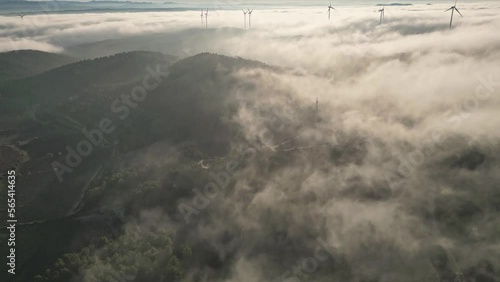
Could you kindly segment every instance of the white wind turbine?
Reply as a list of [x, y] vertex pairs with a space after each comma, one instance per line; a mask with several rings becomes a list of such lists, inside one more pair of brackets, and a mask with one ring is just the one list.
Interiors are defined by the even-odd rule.
[[451, 29], [452, 27], [453, 18], [454, 14], [454, 11], [458, 12], [462, 17], [463, 17], [463, 16], [457, 8], [456, 9], [457, 0], [456, 0], [454, 6], [451, 7], [444, 12], [446, 12], [450, 10], [452, 10], [450, 22], [449, 28]]
[[202, 27], [204, 22], [203, 20], [204, 14], [203, 9], [201, 9], [201, 10], [201, 21]]
[[206, 27], [208, 30], [208, 8], [207, 8], [205, 13], [205, 17]]
[[331, 1], [330, 0], [330, 5], [328, 7], [328, 19], [330, 19], [331, 10], [334, 9], [332, 10], [337, 10], [331, 5]]
[[248, 8], [248, 13], [249, 17], [248, 15], [249, 19], [249, 29], [251, 29], [251, 17], [253, 10], [249, 10]]
[[385, 6], [382, 6], [384, 7], [377, 12], [380, 12], [380, 24], [382, 24], [385, 19]]
[[242, 10], [242, 11], [244, 14], [244, 28], [246, 31], [246, 21], [247, 23], [246, 19], [247, 11]]

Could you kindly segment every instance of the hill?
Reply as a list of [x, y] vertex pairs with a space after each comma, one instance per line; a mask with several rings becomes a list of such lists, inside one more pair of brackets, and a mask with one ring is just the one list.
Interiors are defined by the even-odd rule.
[[[223, 120], [229, 120], [234, 113], [235, 88], [240, 86], [238, 79], [230, 77], [232, 72], [247, 68], [271, 68], [259, 62], [210, 54], [201, 54], [174, 63], [175, 58], [160, 53], [148, 52], [131, 52], [69, 64], [34, 76], [3, 83], [0, 88], [5, 104], [4, 111], [18, 114], [0, 116], [0, 123], [3, 129], [14, 128], [17, 134], [13, 137], [11, 129], [0, 133], [4, 139], [10, 140], [11, 151], [20, 153], [4, 160], [18, 164], [19, 181], [17, 185], [19, 205], [31, 207], [19, 211], [19, 216], [25, 223], [58, 225], [59, 219], [71, 216], [85, 205], [87, 211], [97, 204], [96, 208], [102, 207], [100, 196], [81, 199], [88, 189], [108, 175], [110, 167], [119, 166], [131, 155], [140, 154], [160, 141], [182, 147], [187, 155], [195, 158], [228, 153], [228, 145], [237, 135], [235, 129]], [[103, 144], [95, 149], [73, 172], [64, 175], [64, 181], [59, 183], [52, 166], [55, 161], [66, 164], [67, 146], [75, 148], [82, 139], [82, 129], [93, 130], [104, 117], [110, 117], [117, 128], [113, 133], [105, 136]], [[122, 120], [109, 106], [124, 94], [129, 94], [134, 87], [142, 85], [147, 66], [165, 72], [159, 85], [147, 93], [148, 97], [136, 108], [130, 108], [130, 116]], [[42, 270], [35, 267], [25, 271], [31, 275]], [[43, 267], [49, 267], [46, 263], [36, 262]], [[69, 246], [61, 246], [61, 250], [67, 251]], [[141, 187], [145, 184], [140, 181], [136, 184]], [[62, 254], [55, 251], [54, 258]], [[193, 175], [193, 181], [200, 176]], [[59, 205], [50, 205], [57, 201]]]
[[0, 53], [0, 82], [8, 80], [20, 78], [37, 74], [75, 61], [76, 59], [66, 55], [56, 54], [33, 50], [19, 50], [4, 53]]
[[[39, 75], [1, 84], [0, 90], [6, 93], [4, 102], [16, 110], [0, 118], [4, 122], [0, 136], [9, 143], [0, 152], [4, 158], [17, 164], [18, 177], [19, 233], [24, 243], [18, 247], [18, 274], [11, 281], [61, 282], [70, 281], [245, 281], [246, 276], [234, 280], [234, 270], [246, 268], [240, 259], [244, 257], [265, 265], [257, 281], [272, 281], [289, 272], [298, 259], [316, 256], [323, 259], [316, 270], [307, 274], [311, 281], [384, 281], [387, 273], [395, 273], [398, 281], [452, 281], [457, 277], [447, 248], [433, 240], [433, 232], [445, 239], [470, 247], [478, 247], [470, 238], [496, 244], [497, 230], [487, 222], [477, 221], [484, 211], [498, 218], [498, 178], [493, 176], [498, 147], [471, 142], [464, 136], [443, 137], [438, 145], [448, 145], [452, 150], [435, 153], [429, 163], [420, 167], [427, 181], [445, 186], [449, 192], [434, 195], [436, 207], [430, 210], [427, 194], [421, 197], [392, 188], [407, 179], [387, 179], [380, 164], [398, 144], [364, 129], [353, 129], [341, 118], [352, 109], [320, 104], [301, 92], [305, 88], [289, 86], [303, 78], [303, 73], [294, 73], [256, 61], [204, 53], [177, 61], [161, 53], [133, 52], [70, 64]], [[463, 272], [474, 281], [498, 281], [494, 258], [470, 259]], [[346, 232], [342, 242], [353, 247], [341, 250], [318, 244], [331, 230], [326, 226], [337, 227]], [[379, 225], [377, 220], [351, 226], [350, 221], [376, 214], [384, 221], [394, 210], [401, 225]], [[468, 176], [482, 173], [491, 184], [482, 186], [487, 197], [478, 197], [474, 180]], [[52, 166], [56, 162], [71, 167], [60, 182]], [[359, 271], [366, 263], [381, 270], [358, 279]], [[79, 157], [69, 150], [84, 150], [84, 140], [92, 149], [81, 155], [76, 165], [70, 165]], [[410, 188], [412, 192], [428, 187], [417, 181]], [[415, 241], [423, 245], [407, 250], [403, 245]], [[162, 73], [155, 77], [146, 69], [148, 65]], [[469, 233], [477, 227], [484, 239]], [[394, 244], [394, 236], [401, 239], [403, 244]], [[413, 233], [415, 225], [424, 230]]]
[[77, 97], [86, 93], [93, 95], [114, 88], [141, 80], [147, 73], [146, 68], [159, 66], [165, 67], [175, 61], [174, 57], [159, 53], [138, 51], [136, 52], [122, 53], [111, 56], [103, 57], [91, 60], [83, 60], [56, 68], [36, 76], [0, 83], [0, 93], [5, 102], [4, 105], [4, 111], [10, 111], [23, 110], [36, 104], [49, 104], [52, 106], [64, 100]]
[[206, 51], [208, 46], [215, 46], [227, 38], [237, 38], [245, 35], [244, 30], [236, 28], [224, 28], [210, 29], [195, 28], [164, 33], [159, 33], [135, 35], [127, 37], [82, 44], [68, 47], [65, 51], [69, 56], [83, 58], [89, 58], [100, 57], [131, 50], [139, 50], [165, 53], [177, 56], [182, 58], [192, 56]]
[[[95, 123], [107, 115], [113, 114], [110, 108], [113, 100], [121, 96], [123, 87], [140, 83], [148, 73], [147, 66], [154, 70], [159, 66], [164, 71], [176, 59], [160, 53], [134, 52], [91, 60], [81, 61], [60, 67], [35, 76], [4, 82], [0, 87], [2, 95], [0, 107], [0, 139], [10, 143], [12, 153], [2, 161], [20, 164], [18, 168], [23, 180], [19, 185], [19, 201], [33, 208], [24, 211], [23, 217], [28, 221], [61, 216], [67, 213], [81, 196], [82, 188], [86, 186], [89, 178], [101, 170], [101, 162], [113, 152], [111, 147], [112, 139], [106, 141], [107, 148], [100, 149], [89, 157], [88, 162], [82, 165], [79, 173], [73, 174], [64, 183], [59, 183], [51, 165], [54, 160], [65, 159], [64, 149], [67, 144], [77, 144], [82, 138], [82, 129], [94, 127]], [[59, 207], [52, 209], [42, 208], [49, 204], [45, 201], [59, 197], [62, 203]], [[9, 164], [0, 164], [3, 168]]]

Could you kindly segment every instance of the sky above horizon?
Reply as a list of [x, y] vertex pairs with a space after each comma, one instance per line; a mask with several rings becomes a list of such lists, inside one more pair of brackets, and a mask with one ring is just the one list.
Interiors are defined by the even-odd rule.
[[[177, 1], [163, 0], [95, 0], [91, 1], [69, 0], [58, 1], [48, 0], [35, 0], [31, 1], [19, 0], [0, 0], [0, 15], [16, 15], [19, 13], [34, 14], [41, 13], [59, 13], [80, 12], [84, 11], [91, 12], [113, 12], [111, 11], [121, 12], [141, 10], [142, 11], [195, 10], [202, 8], [208, 8], [214, 10], [238, 10], [251, 7], [257, 9], [307, 7], [325, 7], [329, 5], [330, 1], [326, 0], [310, 0], [306, 1], [298, 0], [273, 0], [269, 1], [261, 0], [181, 0]], [[335, 0], [330, 3], [335, 7], [362, 7], [380, 5], [396, 6], [398, 4], [414, 5], [443, 4], [452, 5], [454, 0]], [[459, 0], [458, 7], [467, 3], [477, 3], [482, 2], [491, 3], [496, 0]]]
[[[0, 0], [0, 2], [40, 2], [44, 1], [63, 2], [126, 2], [149, 3], [161, 4], [164, 3], [187, 4], [208, 3], [225, 3], [229, 5], [248, 4], [252, 3], [265, 5], [268, 4], [285, 4], [316, 5], [328, 4], [331, 1], [315, 0], [309, 0], [305, 1], [301, 0], [181, 0], [177, 1], [163, 0], [65, 0], [61, 1], [49, 0]], [[396, 0], [392, 1], [378, 0], [338, 0], [332, 1], [332, 5], [349, 5], [364, 4], [395, 3], [403, 3], [407, 4], [416, 3], [439, 3], [448, 2], [453, 3], [453, 0]], [[497, 0], [460, 0], [459, 3], [478, 2], [493, 2]]]

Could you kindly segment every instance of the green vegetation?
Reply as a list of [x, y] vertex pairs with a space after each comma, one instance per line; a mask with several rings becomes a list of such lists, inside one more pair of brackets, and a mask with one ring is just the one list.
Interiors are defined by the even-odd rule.
[[77, 280], [92, 282], [123, 281], [157, 281], [160, 275], [167, 281], [180, 281], [185, 275], [189, 258], [193, 255], [190, 247], [186, 245], [180, 245], [176, 246], [172, 240], [170, 232], [163, 228], [156, 228], [152, 231], [146, 231], [139, 226], [129, 226], [125, 233], [117, 238], [109, 238], [105, 236], [98, 238], [95, 243], [83, 248], [79, 253], [68, 253], [59, 258], [51, 269], [47, 269], [43, 274], [35, 275], [34, 282], [46, 281], [55, 282], [66, 282], [78, 276]]

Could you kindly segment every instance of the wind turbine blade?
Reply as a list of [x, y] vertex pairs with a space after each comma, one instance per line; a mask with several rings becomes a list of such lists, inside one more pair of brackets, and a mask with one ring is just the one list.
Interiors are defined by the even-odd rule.
[[455, 1], [455, 7], [456, 5], [458, 0]]
[[463, 16], [457, 8], [454, 9], [462, 16], [460, 17], [464, 17]]
[[453, 9], [453, 8], [454, 7], [450, 8], [444, 11], [445, 12], [446, 12]]

